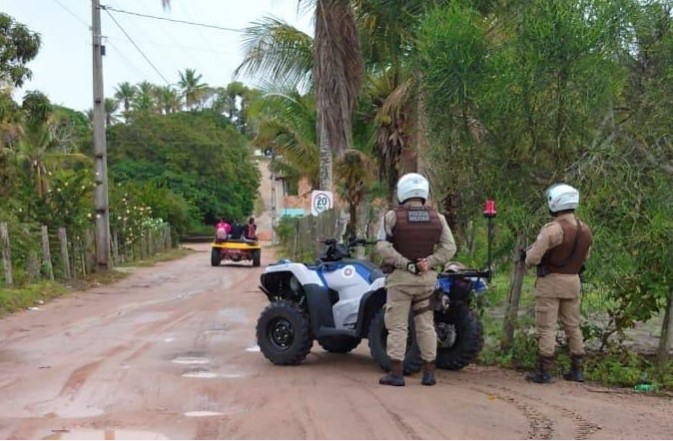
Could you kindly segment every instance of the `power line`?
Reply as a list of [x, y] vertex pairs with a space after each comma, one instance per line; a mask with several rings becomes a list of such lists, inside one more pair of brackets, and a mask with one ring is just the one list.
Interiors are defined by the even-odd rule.
[[159, 76], [169, 85], [171, 84], [166, 78], [151, 61], [144, 53], [126, 31], [119, 23], [110, 12], [106, 7], [101, 6], [101, 9], [105, 10], [105, 11], [113, 21], [119, 28], [138, 51], [145, 59]]
[[76, 14], [74, 12], [64, 5], [58, 0], [52, 0], [56, 3], [62, 8], [65, 10], [72, 16], [77, 20], [83, 24], [88, 28], [90, 27], [90, 24], [86, 22], [86, 21], [82, 19]]
[[[179, 1], [175, 0], [175, 2], [183, 11], [186, 15], [189, 20], [193, 21], [192, 17], [187, 9], [187, 7], [182, 5]], [[206, 44], [209, 48], [209, 49], [213, 50], [210, 40], [205, 38], [203, 34], [201, 29], [197, 29], [197, 31], [200, 37]]]
[[[152, 41], [140, 40], [136, 40], [138, 44], [160, 47], [165, 48], [179, 49], [185, 51], [193, 51], [202, 52], [225, 55], [233, 55], [233, 52], [229, 51], [223, 51], [213, 50], [207, 49], [201, 46], [185, 46], [173, 44], [159, 43]], [[111, 36], [104, 37], [108, 40], [117, 40], [121, 42], [128, 43], [125, 38], [121, 37]]]
[[239, 29], [229, 28], [215, 25], [211, 25], [203, 23], [172, 19], [134, 12], [122, 10], [117, 9], [110, 6], [105, 5], [101, 5], [101, 8], [107, 11], [111, 11], [126, 14], [147, 18], [166, 21], [183, 24], [208, 28], [216, 29], [225, 31], [236, 32], [243, 32]]
[[105, 37], [108, 43], [126, 63], [125, 67], [129, 68], [133, 68], [136, 72], [141, 74], [141, 76], [146, 75], [146, 72], [126, 57], [123, 52], [118, 48], [116, 46], [113, 42], [108, 39], [111, 37]]
[[[158, 26], [163, 34], [167, 35], [169, 40], [173, 43], [176, 48], [179, 43], [175, 36], [175, 32], [171, 32], [166, 28], [172, 24], [158, 21]], [[196, 66], [200, 66], [200, 62], [198, 61], [196, 56], [192, 50], [186, 50], [182, 49], [182, 52], [186, 54], [188, 58], [190, 58], [192, 65]], [[138, 2], [139, 6], [143, 8], [142, 12], [147, 13], [146, 5], [142, 2]], [[200, 33], [200, 29], [197, 29]], [[175, 0], [173, 0], [174, 4]]]

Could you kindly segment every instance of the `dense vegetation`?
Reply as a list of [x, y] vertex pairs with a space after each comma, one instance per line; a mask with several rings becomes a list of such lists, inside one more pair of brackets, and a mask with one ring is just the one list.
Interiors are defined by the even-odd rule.
[[[583, 299], [584, 329], [588, 344], [606, 361], [589, 369], [596, 379], [613, 369], [616, 383], [631, 384], [650, 369], [651, 359], [628, 352], [628, 334], [635, 327], [650, 326], [660, 340], [658, 371], [662, 382], [671, 381], [667, 363], [673, 294], [670, 287], [673, 231], [673, 121], [667, 113], [673, 103], [673, 3], [669, 0], [504, 1], [482, 0], [358, 0], [335, 2], [315, 1], [317, 28], [314, 37], [270, 17], [251, 25], [244, 33], [246, 56], [238, 72], [259, 77], [262, 91], [251, 91], [238, 82], [223, 88], [208, 87], [191, 68], [179, 74], [178, 89], [146, 83], [118, 85], [114, 99], [106, 101], [110, 159], [112, 221], [129, 229], [126, 240], [136, 240], [131, 226], [166, 219], [182, 231], [199, 222], [211, 222], [215, 216], [241, 217], [251, 212], [258, 179], [246, 141], [273, 154], [273, 167], [294, 184], [303, 177], [316, 187], [336, 189], [349, 204], [352, 228], [362, 232], [376, 198], [392, 203], [394, 184], [401, 173], [417, 170], [431, 177], [434, 202], [444, 211], [459, 242], [459, 259], [475, 265], [485, 262], [480, 212], [484, 198], [496, 198], [499, 208], [495, 248], [497, 276], [488, 308], [497, 313], [505, 301], [512, 258], [518, 248], [531, 242], [547, 216], [542, 196], [549, 184], [563, 180], [578, 187], [582, 194], [580, 216], [594, 228], [595, 238]], [[90, 127], [84, 114], [51, 105], [40, 92], [29, 92], [19, 105], [8, 92], [31, 76], [26, 64], [38, 53], [40, 38], [6, 16], [0, 15], [0, 27], [7, 38], [0, 46], [0, 79], [5, 87], [0, 97], [0, 218], [11, 223], [54, 223], [82, 229], [90, 223], [91, 191]], [[534, 348], [529, 322], [522, 319], [514, 349], [489, 355], [490, 359], [525, 364]], [[501, 328], [493, 326], [490, 335], [496, 341]], [[523, 308], [530, 313], [530, 297], [524, 297]], [[620, 361], [626, 368], [612, 369]]]
[[[333, 155], [336, 187], [365, 202], [381, 195], [382, 186], [368, 178], [369, 162], [378, 163], [379, 177], [390, 198], [398, 174], [417, 169], [431, 178], [435, 201], [442, 207], [460, 244], [459, 259], [475, 265], [485, 262], [480, 213], [485, 198], [496, 198], [499, 208], [496, 249], [498, 275], [496, 308], [506, 302], [507, 278], [517, 249], [530, 243], [548, 218], [542, 192], [551, 184], [562, 180], [578, 187], [583, 195], [579, 214], [595, 229], [595, 241], [583, 296], [584, 330], [589, 345], [634, 368], [617, 382], [627, 383], [650, 362], [622, 354], [631, 329], [651, 321], [660, 331], [659, 366], [664, 372], [671, 341], [669, 329], [673, 291], [670, 287], [673, 231], [673, 121], [667, 113], [673, 99], [673, 3], [667, 0], [509, 1], [471, 0], [351, 0], [349, 13], [334, 16], [324, 12], [329, 2], [316, 2], [316, 19], [355, 22], [361, 49], [350, 57], [361, 57], [365, 81], [355, 78], [349, 86], [359, 86], [359, 102], [352, 116], [352, 152], [362, 159], [348, 166], [342, 145], [330, 145], [331, 139], [313, 128], [330, 110], [314, 104], [322, 90], [316, 87], [300, 94], [306, 84], [314, 84], [317, 65], [328, 62], [343, 40], [337, 39], [331, 49], [318, 32], [313, 38], [280, 21], [267, 18], [248, 28], [246, 35], [247, 56], [239, 70], [264, 78], [269, 93], [263, 100], [276, 110], [260, 119], [256, 144], [273, 149], [278, 156], [277, 166], [293, 176], [302, 175], [318, 186], [324, 186], [325, 147]], [[533, 350], [530, 322], [521, 321], [515, 348]], [[337, 72], [331, 79], [336, 88], [349, 81]]]
[[[146, 82], [135, 85], [123, 83], [117, 87], [115, 97], [106, 99], [111, 227], [121, 235], [123, 243], [129, 245], [138, 238], [141, 226], [168, 222], [178, 235], [205, 223], [212, 224], [216, 216], [242, 220], [252, 212], [259, 179], [245, 133], [248, 129], [246, 108], [249, 97], [256, 95], [238, 82], [222, 88], [209, 87], [193, 69], [187, 69], [179, 74], [178, 89], [156, 86]], [[31, 72], [26, 66], [39, 52], [40, 37], [6, 15], [0, 15], [0, 27], [5, 37], [0, 45], [0, 80], [3, 86], [0, 97], [0, 221], [9, 222], [15, 240], [20, 237], [21, 226], [48, 225], [53, 228], [65, 227], [74, 235], [81, 234], [91, 226], [93, 197], [92, 132], [89, 114], [55, 105], [41, 92], [27, 92], [20, 103], [13, 99], [12, 90], [30, 78]]]

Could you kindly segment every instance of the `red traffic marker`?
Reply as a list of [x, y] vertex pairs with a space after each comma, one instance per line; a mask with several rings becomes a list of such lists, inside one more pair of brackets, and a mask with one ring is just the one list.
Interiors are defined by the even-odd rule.
[[487, 200], [485, 203], [484, 209], [483, 213], [485, 217], [490, 218], [491, 218], [495, 217], [497, 213], [496, 209], [496, 205], [494, 200]]

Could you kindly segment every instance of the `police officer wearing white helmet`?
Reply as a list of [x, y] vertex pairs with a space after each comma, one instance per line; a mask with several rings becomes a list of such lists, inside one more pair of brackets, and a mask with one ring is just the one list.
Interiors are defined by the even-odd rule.
[[377, 250], [389, 272], [386, 278], [387, 299], [385, 309], [385, 324], [388, 331], [387, 352], [391, 359], [391, 371], [378, 382], [383, 385], [404, 386], [403, 367], [407, 338], [409, 311], [413, 310], [416, 337], [424, 364], [422, 380], [423, 385], [435, 385], [434, 364], [436, 356], [437, 342], [432, 309], [430, 302], [436, 281], [436, 274], [432, 268], [443, 267], [455, 254], [456, 248], [453, 236], [444, 216], [425, 204], [429, 196], [429, 181], [418, 173], [409, 173], [400, 178], [397, 185], [397, 197], [400, 205], [384, 214], [378, 234]]
[[537, 266], [537, 277], [535, 287], [535, 317], [539, 348], [538, 369], [525, 378], [536, 383], [551, 383], [555, 348], [557, 320], [560, 320], [568, 340], [572, 365], [570, 370], [562, 376], [569, 381], [584, 382], [583, 367], [584, 350], [582, 334], [580, 328], [580, 301], [581, 281], [579, 275], [588, 256], [592, 242], [592, 233], [590, 228], [576, 217], [575, 211], [579, 203], [579, 191], [568, 184], [555, 184], [547, 190], [546, 197], [550, 215], [555, 219], [543, 227], [534, 244], [526, 251], [521, 252], [527, 266]]

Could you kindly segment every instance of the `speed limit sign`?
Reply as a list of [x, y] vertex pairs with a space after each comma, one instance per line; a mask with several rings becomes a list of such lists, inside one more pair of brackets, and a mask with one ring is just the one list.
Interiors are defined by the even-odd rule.
[[332, 192], [326, 191], [312, 191], [311, 196], [311, 208], [313, 216], [317, 216], [333, 207], [333, 196]]

